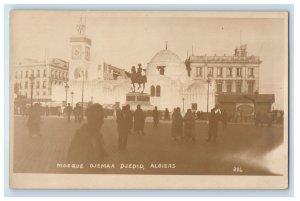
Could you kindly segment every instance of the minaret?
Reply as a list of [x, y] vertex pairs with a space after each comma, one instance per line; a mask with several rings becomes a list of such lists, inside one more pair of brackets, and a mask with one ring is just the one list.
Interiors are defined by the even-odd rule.
[[70, 60], [69, 71], [69, 79], [70, 81], [75, 80], [83, 80], [82, 75], [84, 74], [85, 79], [89, 79], [89, 73], [88, 73], [90, 66], [90, 51], [92, 43], [91, 39], [89, 39], [86, 35], [86, 18], [80, 17], [79, 21], [75, 28], [76, 29], [76, 33], [74, 36], [70, 37], [70, 44], [71, 48], [70, 57], [69, 62]]

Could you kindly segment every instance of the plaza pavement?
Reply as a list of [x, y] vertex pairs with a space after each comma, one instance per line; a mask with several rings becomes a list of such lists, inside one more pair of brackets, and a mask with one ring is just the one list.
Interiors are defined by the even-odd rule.
[[[115, 164], [116, 168], [112, 169], [101, 169], [101, 173], [108, 174], [169, 174], [192, 175], [231, 175], [235, 174], [256, 175], [275, 175], [262, 163], [265, 155], [281, 144], [283, 140], [283, 129], [282, 125], [276, 125], [272, 127], [255, 127], [251, 124], [228, 124], [226, 129], [222, 129], [221, 123], [219, 125], [219, 133], [217, 143], [210, 143], [206, 142], [207, 132], [207, 123], [204, 121], [197, 121], [196, 128], [196, 142], [186, 142], [182, 140], [175, 141], [171, 138], [170, 127], [170, 121], [160, 121], [158, 128], [153, 128], [151, 118], [147, 119], [145, 127], [145, 135], [129, 135], [128, 140], [127, 150], [123, 152], [117, 151], [117, 132], [115, 119], [110, 118], [106, 118], [102, 130], [105, 142], [105, 148], [108, 154], [106, 163]], [[42, 136], [30, 138], [26, 124], [27, 120], [27, 116], [20, 116], [16, 115], [14, 118], [14, 157], [13, 166], [14, 172], [21, 173], [62, 173], [62, 170], [57, 168], [57, 163], [65, 163], [69, 146], [76, 130], [84, 123], [74, 123], [74, 119], [69, 125], [64, 117], [53, 117], [55, 116], [42, 117], [41, 132]], [[121, 163], [128, 164], [143, 164], [145, 169], [122, 169], [118, 168]], [[150, 164], [175, 164], [176, 168], [150, 168]], [[240, 168], [244, 171], [232, 171], [236, 168]]]

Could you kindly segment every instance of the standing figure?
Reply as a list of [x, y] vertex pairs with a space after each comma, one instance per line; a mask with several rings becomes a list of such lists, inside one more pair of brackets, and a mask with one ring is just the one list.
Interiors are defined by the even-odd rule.
[[117, 116], [118, 128], [119, 134], [118, 143], [118, 147], [119, 151], [121, 151], [126, 150], [128, 135], [130, 134], [132, 115], [130, 109], [131, 108], [127, 106], [123, 106], [122, 109], [123, 110], [118, 111]]
[[154, 110], [153, 111], [153, 115], [152, 113], [153, 117], [153, 123], [155, 124], [153, 124], [156, 129], [158, 127], [159, 119], [159, 110], [158, 112], [157, 107], [156, 105]]
[[208, 133], [208, 137], [207, 141], [210, 142], [212, 138], [215, 143], [217, 138], [218, 132], [218, 123], [219, 119], [218, 106], [214, 107], [216, 108], [211, 109], [211, 113], [209, 117]]
[[136, 133], [137, 134], [144, 134], [144, 130], [145, 118], [145, 114], [141, 108], [140, 105], [137, 105], [137, 108], [135, 112], [134, 113], [134, 130]]
[[76, 105], [74, 109], [73, 108], [73, 112], [75, 119], [76, 124], [78, 121], [79, 123], [79, 105], [77, 102]]
[[38, 103], [36, 103], [30, 108], [29, 115], [27, 125], [29, 130], [29, 134], [31, 138], [32, 137], [36, 134], [36, 135], [41, 136], [40, 131], [41, 118], [40, 117], [40, 107]]
[[126, 107], [128, 118], [129, 132], [129, 134], [132, 134], [132, 131], [131, 131], [133, 127], [133, 114], [130, 108], [130, 105], [128, 104], [127, 103]]
[[182, 128], [183, 130], [183, 118], [180, 112], [180, 108], [175, 108], [172, 115], [172, 125], [171, 130], [172, 136], [175, 141], [177, 140], [177, 137], [181, 137], [179, 138], [183, 139]]
[[76, 132], [69, 148], [67, 159], [67, 164], [83, 164], [84, 168], [80, 171], [91, 171], [90, 164], [94, 163], [94, 164], [103, 162], [107, 154], [104, 149], [104, 140], [103, 136], [100, 131], [104, 122], [104, 112], [102, 106], [99, 104], [93, 104], [88, 107], [86, 111], [87, 123], [83, 124]]
[[69, 102], [68, 105], [65, 110], [67, 117], [67, 122], [70, 123], [71, 113], [72, 115], [72, 110], [73, 110]]
[[228, 116], [227, 118], [227, 113], [225, 109], [222, 109], [221, 116], [222, 122], [222, 126], [224, 130], [227, 126], [227, 120]]
[[164, 114], [164, 119], [166, 120], [170, 120], [170, 116], [168, 108], [166, 108]]
[[195, 141], [195, 119], [194, 114], [193, 114], [191, 109], [188, 109], [186, 114], [185, 115], [183, 119], [184, 123], [184, 136], [186, 141], [190, 141], [188, 140], [192, 139], [192, 141]]

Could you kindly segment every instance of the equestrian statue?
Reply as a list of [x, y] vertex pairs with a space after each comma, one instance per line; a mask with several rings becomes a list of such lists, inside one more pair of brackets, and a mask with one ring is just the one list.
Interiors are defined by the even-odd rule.
[[147, 82], [147, 78], [145, 74], [146, 69], [142, 69], [141, 64], [138, 64], [138, 66], [137, 71], [135, 67], [136, 66], [132, 66], [131, 71], [131, 80], [132, 88], [132, 92], [135, 92], [136, 88], [135, 90], [135, 84], [138, 84], [138, 89], [137, 89], [138, 91], [141, 87], [141, 83], [143, 86], [141, 93], [143, 93], [145, 88], [145, 83]]

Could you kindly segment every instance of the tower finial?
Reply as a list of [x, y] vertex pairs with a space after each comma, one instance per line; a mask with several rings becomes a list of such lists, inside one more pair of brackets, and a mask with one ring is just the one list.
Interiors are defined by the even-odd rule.
[[166, 51], [168, 48], [168, 41], [166, 41]]
[[86, 16], [83, 20], [83, 18], [81, 15], [79, 22], [80, 23], [78, 23], [76, 28], [78, 33], [80, 34], [78, 35], [85, 35], [86, 25]]
[[192, 56], [194, 56], [193, 44], [192, 47]]

